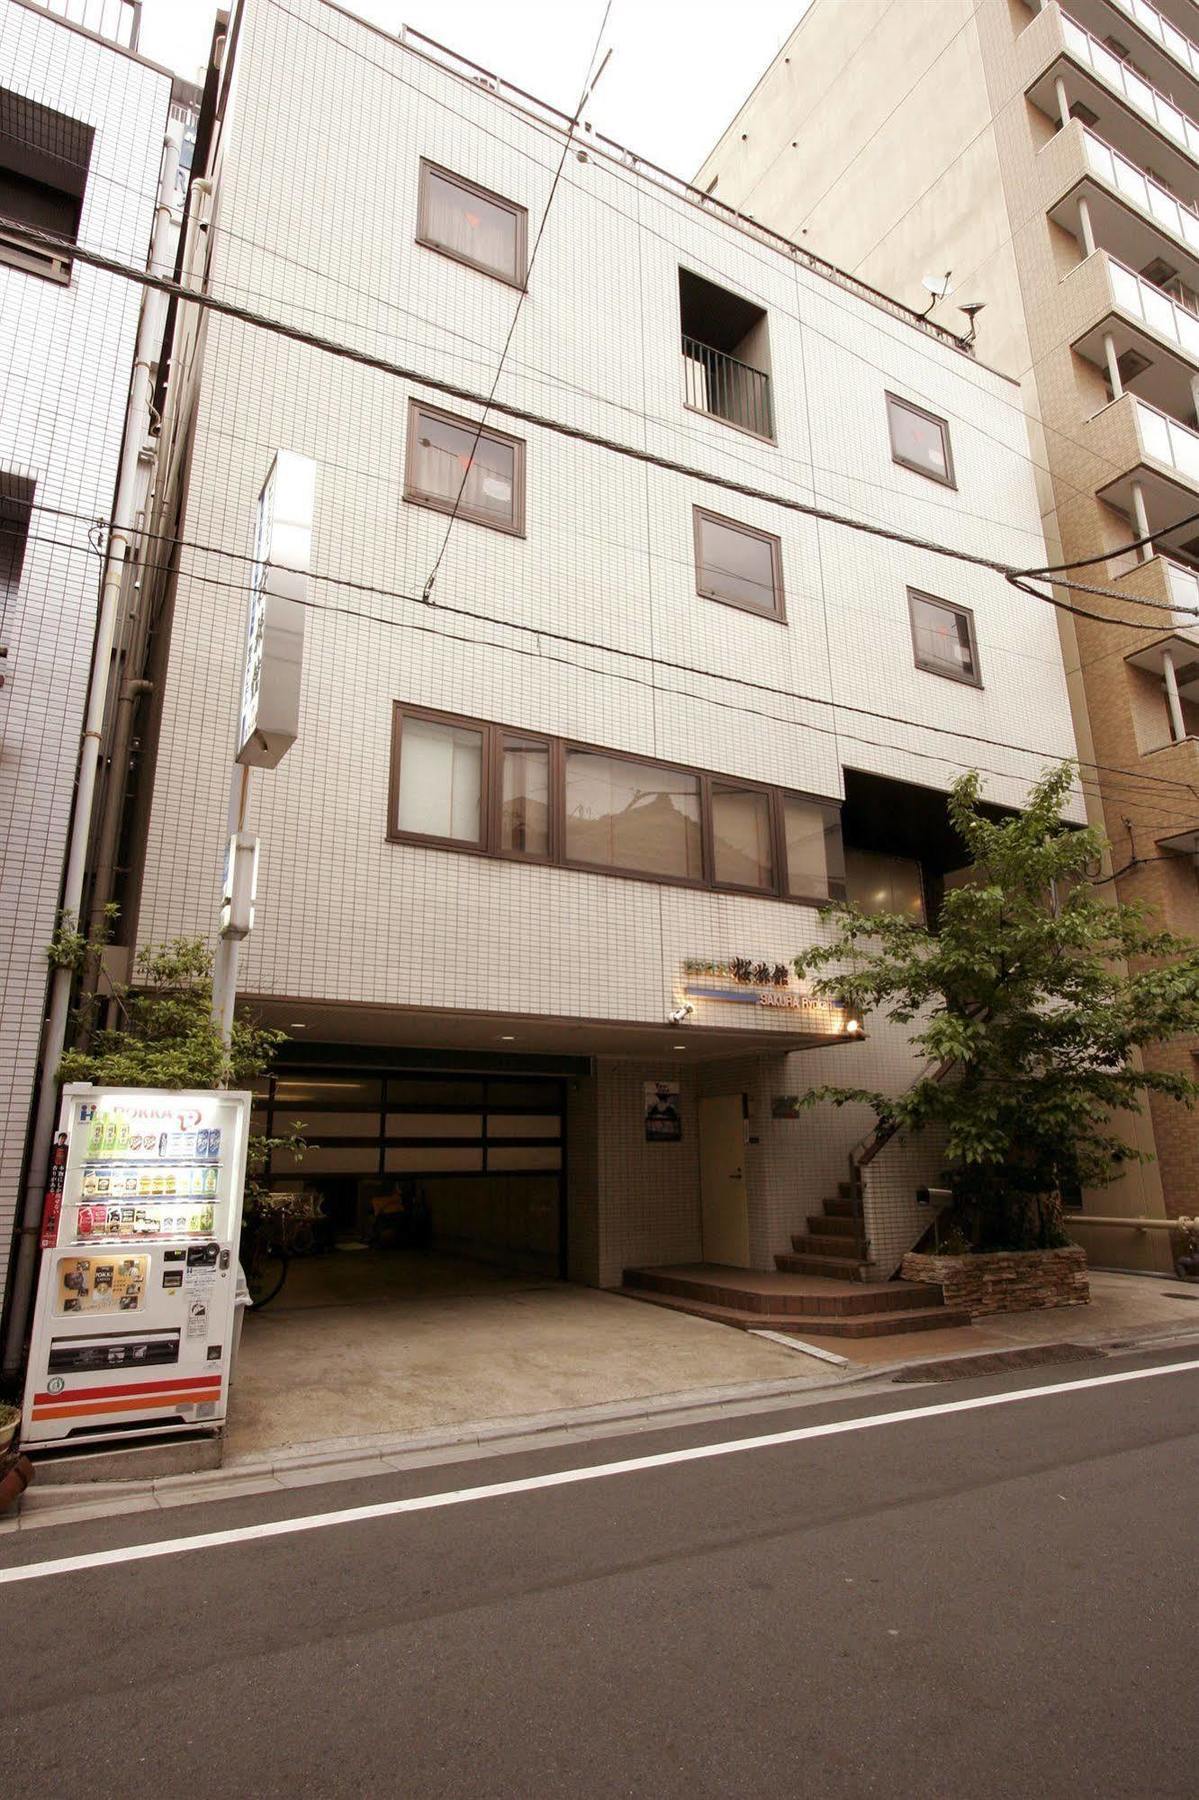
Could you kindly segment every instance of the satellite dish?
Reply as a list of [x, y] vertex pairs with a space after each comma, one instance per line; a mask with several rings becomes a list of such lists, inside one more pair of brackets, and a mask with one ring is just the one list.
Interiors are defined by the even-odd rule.
[[927, 317], [939, 301], [948, 297], [953, 291], [951, 280], [951, 271], [947, 270], [942, 276], [925, 274], [922, 278], [922, 285], [932, 297], [922, 316]]
[[971, 302], [963, 304], [957, 309], [965, 315], [968, 321], [968, 330], [962, 340], [964, 345], [969, 345], [974, 342], [977, 334], [977, 316], [985, 307], [985, 302]]

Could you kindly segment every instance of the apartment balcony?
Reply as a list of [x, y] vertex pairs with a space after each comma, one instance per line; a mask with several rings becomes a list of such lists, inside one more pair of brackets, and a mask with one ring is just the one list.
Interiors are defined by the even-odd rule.
[[1199, 212], [1183, 203], [1147, 171], [1075, 120], [1043, 146], [1036, 159], [1042, 199], [1047, 216], [1078, 240], [1081, 254], [1087, 256], [1099, 245], [1127, 268], [1144, 272], [1153, 267], [1160, 281], [1176, 274], [1188, 288], [1199, 291]]
[[[1199, 560], [1199, 509], [1199, 433], [1132, 394], [1127, 392], [1084, 423], [1077, 435], [1077, 446], [1098, 473], [1096, 496], [1127, 518], [1130, 538], [1151, 533], [1161, 538], [1160, 550], [1172, 549]], [[1104, 474], [1113, 468], [1122, 472], [1113, 479]]]
[[1154, 170], [1163, 184], [1185, 202], [1199, 205], [1199, 83], [1179, 74], [1174, 91], [1185, 90], [1184, 104], [1177, 104], [1051, 0], [1019, 37], [1016, 48], [1021, 84], [1028, 100], [1057, 126], [1061, 126], [1063, 98], [1070, 116], [1095, 130], [1097, 135], [1143, 170]]
[[684, 335], [681, 339], [685, 405], [722, 420], [767, 441], [774, 439], [769, 375], [763, 371], [711, 346]]
[[[1110, 46], [1113, 39], [1120, 41], [1126, 56], [1159, 91], [1178, 96], [1185, 90], [1185, 75], [1199, 80], [1199, 43], [1190, 33], [1199, 30], [1192, 0], [1173, 0], [1177, 21], [1149, 0], [1069, 0], [1069, 13], [1078, 25], [1092, 36]], [[1046, 0], [1024, 0], [1031, 13], [1040, 13]]]
[[1199, 318], [1195, 311], [1101, 249], [1066, 275], [1059, 288], [1062, 320], [1074, 351], [1105, 374], [1114, 397], [1127, 388], [1163, 412], [1185, 420], [1194, 414], [1199, 363]]

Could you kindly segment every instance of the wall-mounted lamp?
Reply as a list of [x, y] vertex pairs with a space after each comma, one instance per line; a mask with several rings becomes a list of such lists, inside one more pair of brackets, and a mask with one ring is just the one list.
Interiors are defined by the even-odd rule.
[[845, 1000], [841, 1000], [839, 1004], [844, 1014], [843, 1027], [843, 1034], [850, 1037], [861, 1037], [864, 1032], [864, 1025], [862, 1015], [858, 1009]]
[[687, 1000], [668, 1014], [668, 1022], [677, 1026], [687, 1023], [696, 1010], [693, 1002]]

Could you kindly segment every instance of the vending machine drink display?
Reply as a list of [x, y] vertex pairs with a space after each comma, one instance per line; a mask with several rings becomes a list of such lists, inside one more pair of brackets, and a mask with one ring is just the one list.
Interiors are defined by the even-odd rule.
[[248, 1093], [102, 1088], [78, 1083], [64, 1088], [59, 1131], [42, 1226], [43, 1253], [24, 1403], [23, 1442], [31, 1446], [64, 1445], [220, 1427], [226, 1414], [250, 1101]]

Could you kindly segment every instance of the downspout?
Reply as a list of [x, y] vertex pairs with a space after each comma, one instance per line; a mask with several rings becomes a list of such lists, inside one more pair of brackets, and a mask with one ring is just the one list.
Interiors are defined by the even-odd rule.
[[[77, 918], [81, 907], [96, 781], [124, 569], [133, 527], [123, 522], [136, 519], [139, 459], [149, 420], [157, 349], [153, 331], [161, 329], [161, 309], [143, 303], [138, 327], [109, 541], [100, 597], [61, 904], [62, 914]], [[73, 976], [70, 968], [55, 968], [51, 979], [21, 1224], [16, 1254], [2, 1372], [15, 1375], [21, 1364], [36, 1268], [39, 1230], [58, 1102], [57, 1068], [64, 1048]], [[147, 267], [157, 273], [164, 265], [171, 230], [170, 201], [175, 189], [182, 136], [182, 125], [173, 121], [167, 125], [160, 174], [158, 200]]]

